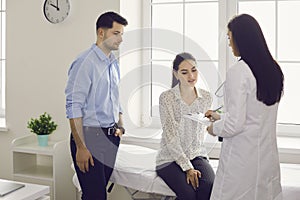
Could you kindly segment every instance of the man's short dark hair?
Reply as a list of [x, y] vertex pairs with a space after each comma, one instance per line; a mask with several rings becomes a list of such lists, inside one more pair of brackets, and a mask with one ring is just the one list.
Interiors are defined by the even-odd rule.
[[96, 30], [98, 30], [98, 28], [112, 28], [113, 24], [113, 22], [116, 22], [125, 26], [128, 24], [127, 20], [118, 14], [114, 12], [111, 11], [101, 14], [97, 20], [96, 25]]

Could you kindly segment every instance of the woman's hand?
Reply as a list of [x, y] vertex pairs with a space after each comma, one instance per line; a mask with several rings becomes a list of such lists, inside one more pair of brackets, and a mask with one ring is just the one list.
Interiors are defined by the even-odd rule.
[[186, 171], [186, 175], [187, 183], [190, 184], [190, 182], [195, 190], [199, 187], [199, 179], [201, 176], [201, 172], [198, 170], [192, 169], [190, 169]]
[[220, 119], [220, 115], [215, 112], [211, 111], [213, 110], [209, 110], [205, 113], [205, 117], [209, 118], [211, 122], [212, 121], [213, 122], [219, 120]]

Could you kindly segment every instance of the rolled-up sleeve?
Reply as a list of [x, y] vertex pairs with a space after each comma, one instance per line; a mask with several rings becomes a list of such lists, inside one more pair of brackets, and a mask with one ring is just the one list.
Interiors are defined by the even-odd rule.
[[88, 65], [87, 61], [76, 60], [71, 66], [68, 73], [68, 80], [67, 85], [65, 90], [66, 100], [66, 112], [67, 118], [71, 119], [72, 118], [78, 118], [83, 116], [83, 109], [85, 105], [86, 99], [88, 95], [91, 83], [91, 80], [89, 74], [90, 74]]

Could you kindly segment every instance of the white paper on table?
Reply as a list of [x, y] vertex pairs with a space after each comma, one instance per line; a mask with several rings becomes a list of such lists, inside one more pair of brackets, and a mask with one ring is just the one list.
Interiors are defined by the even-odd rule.
[[193, 113], [189, 114], [183, 115], [183, 117], [193, 120], [202, 124], [206, 126], [210, 126], [211, 122], [212, 123], [209, 119], [205, 117], [203, 113]]

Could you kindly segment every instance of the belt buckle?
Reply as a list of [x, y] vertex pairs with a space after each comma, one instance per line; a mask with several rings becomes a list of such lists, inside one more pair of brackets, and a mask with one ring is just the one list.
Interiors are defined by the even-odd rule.
[[115, 128], [113, 127], [112, 127], [108, 128], [107, 136], [108, 135], [113, 135], [115, 132]]

